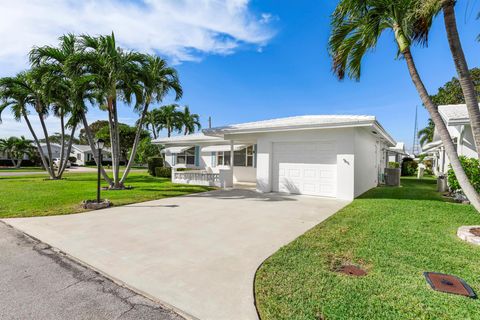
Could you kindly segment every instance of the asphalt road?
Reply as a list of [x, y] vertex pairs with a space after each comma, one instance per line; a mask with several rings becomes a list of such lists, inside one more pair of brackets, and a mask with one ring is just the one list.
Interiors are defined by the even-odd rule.
[[0, 319], [47, 319], [51, 320], [62, 319], [96, 319], [136, 319], [183, 320], [183, 318], [171, 311], [163, 308], [150, 300], [114, 283], [90, 269], [85, 267], [54, 251], [49, 246], [30, 238], [8, 226], [0, 222]]

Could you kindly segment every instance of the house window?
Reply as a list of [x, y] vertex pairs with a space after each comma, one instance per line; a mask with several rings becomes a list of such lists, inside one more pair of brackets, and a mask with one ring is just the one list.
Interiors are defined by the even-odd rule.
[[[234, 151], [234, 166], [245, 167], [253, 167], [253, 162], [254, 157], [253, 146], [248, 147], [241, 150]], [[217, 152], [217, 165], [230, 165], [230, 152]]]
[[217, 152], [217, 165], [220, 166], [229, 166], [230, 164], [230, 151], [219, 151], [221, 152]]
[[178, 153], [176, 156], [176, 164], [180, 164], [195, 165], [195, 148], [191, 148], [182, 153]]
[[81, 160], [81, 153], [77, 153], [77, 160]]

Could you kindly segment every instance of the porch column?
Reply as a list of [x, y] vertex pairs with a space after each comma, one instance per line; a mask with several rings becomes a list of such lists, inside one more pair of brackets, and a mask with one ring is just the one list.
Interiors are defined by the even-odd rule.
[[234, 140], [230, 140], [230, 159], [231, 177], [232, 185], [233, 187], [234, 177]]

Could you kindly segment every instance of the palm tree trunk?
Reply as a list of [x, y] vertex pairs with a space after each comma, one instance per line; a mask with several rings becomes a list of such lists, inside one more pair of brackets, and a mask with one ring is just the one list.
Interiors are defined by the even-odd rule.
[[37, 145], [37, 149], [39, 153], [42, 163], [45, 169], [52, 178], [52, 171], [51, 173], [50, 168], [47, 164], [47, 162], [39, 141], [37, 136], [34, 131], [26, 112], [22, 111], [23, 118], [24, 118], [31, 133], [36, 145]]
[[81, 116], [86, 135], [87, 139], [87, 140], [92, 151], [93, 157], [98, 167], [98, 164], [101, 168], [101, 172], [102, 176], [107, 183], [111, 186], [114, 185], [112, 181], [108, 176], [103, 167], [99, 163], [98, 154], [93, 138], [93, 136], [87, 121], [85, 113], [82, 110], [81, 115]]
[[154, 138], [155, 139], [159, 138], [158, 137], [158, 134], [156, 126], [153, 124], [152, 125], [152, 130]]
[[122, 177], [119, 184], [123, 185], [130, 171], [134, 161], [136, 154], [141, 133], [143, 129], [143, 123], [146, 115], [148, 111], [149, 104], [147, 103], [146, 102], [140, 118], [137, 125], [137, 129], [135, 137], [134, 142], [128, 163]]
[[65, 134], [64, 121], [64, 117], [63, 110], [60, 118], [61, 126], [61, 150], [59, 166], [58, 168], [57, 175], [60, 179], [61, 173], [60, 175], [61, 167], [63, 167], [63, 163], [65, 155]]
[[[76, 125], [74, 125], [71, 131], [71, 133], [69, 137], [69, 140], [66, 155], [68, 155], [70, 155], [71, 151], [72, 143], [73, 145], [73, 140], [76, 128]], [[59, 168], [58, 177], [61, 178], [67, 166], [68, 160], [69, 162], [69, 158], [70, 157], [66, 156], [64, 160], [64, 161], [61, 162], [61, 167]]]
[[471, 77], [466, 59], [463, 50], [457, 28], [454, 6], [456, 1], [448, 0], [443, 2], [443, 9], [446, 32], [452, 55], [456, 68], [467, 107], [474, 139], [478, 156], [480, 157], [480, 110], [477, 95], [474, 84]]
[[116, 188], [123, 188], [123, 186], [121, 185], [119, 172], [120, 168], [121, 146], [120, 140], [119, 129], [118, 113], [116, 97], [113, 101], [114, 113], [115, 135], [116, 150], [117, 150], [116, 160], [117, 164], [115, 169], [116, 169], [114, 177], [116, 186]]
[[117, 189], [121, 187], [119, 183], [119, 167], [120, 151], [119, 144], [118, 121], [118, 117], [116, 114], [116, 107], [115, 98], [109, 100], [109, 117], [110, 139], [112, 151], [112, 162], [113, 184], [113, 188]]
[[21, 168], [21, 164], [23, 160], [24, 159], [19, 158], [21, 159], [17, 159], [16, 169], [17, 168]]
[[434, 104], [429, 95], [419, 74], [413, 59], [413, 57], [409, 48], [408, 48], [402, 52], [407, 64], [410, 75], [423, 103], [428, 111], [434, 123], [439, 134], [450, 162], [453, 170], [462, 189], [465, 194], [477, 211], [480, 211], [480, 197], [470, 182], [461, 164], [454, 144], [449, 133], [446, 125], [438, 111], [438, 107]]
[[39, 118], [42, 128], [45, 138], [45, 143], [46, 143], [49, 161], [49, 165], [51, 174], [50, 175], [52, 179], [56, 179], [56, 176], [55, 171], [53, 165], [53, 160], [52, 156], [51, 147], [48, 134], [48, 131], [46, 127], [45, 122], [41, 113], [38, 113]]

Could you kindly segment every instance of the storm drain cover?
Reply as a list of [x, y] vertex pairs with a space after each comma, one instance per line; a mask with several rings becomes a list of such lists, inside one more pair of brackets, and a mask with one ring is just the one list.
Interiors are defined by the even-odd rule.
[[364, 276], [368, 273], [366, 271], [357, 266], [353, 265], [342, 265], [338, 270], [338, 272], [353, 276]]
[[452, 275], [445, 274], [432, 272], [423, 272], [426, 280], [432, 288], [434, 290], [454, 294], [466, 296], [472, 298], [476, 298], [477, 296], [473, 290], [464, 280]]

